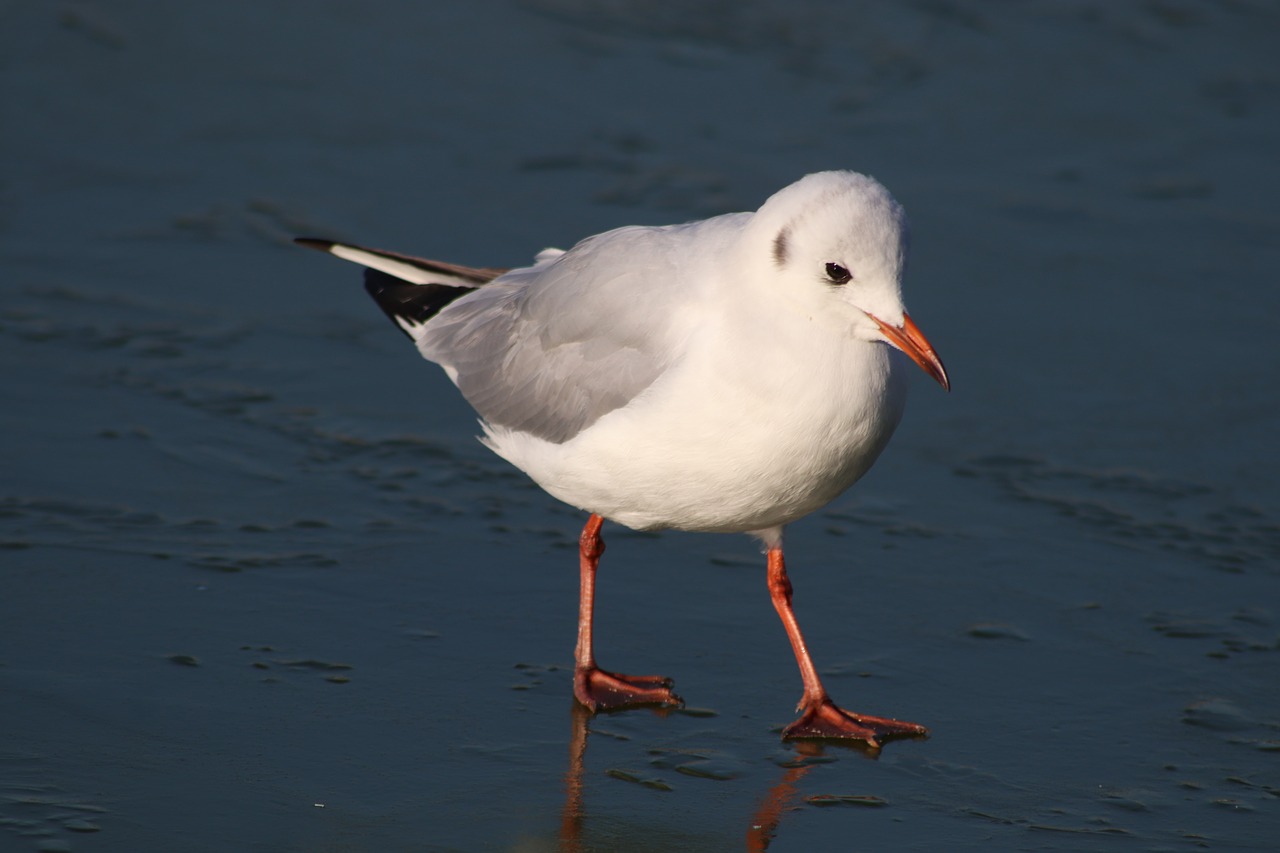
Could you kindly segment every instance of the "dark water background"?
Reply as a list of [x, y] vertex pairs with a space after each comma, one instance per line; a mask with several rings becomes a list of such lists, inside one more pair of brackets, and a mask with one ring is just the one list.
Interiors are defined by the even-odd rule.
[[[261, 3], [27, 2], [0, 2], [0, 830], [1, 850], [824, 850], [1274, 850], [1280, 843], [1280, 405], [1277, 401], [1280, 235], [1280, 9], [1268, 2], [691, 2]], [[931, 740], [889, 745], [877, 759], [844, 747], [800, 748], [777, 741], [801, 685], [747, 538], [634, 533], [608, 526], [597, 635], [604, 666], [673, 675], [692, 712], [575, 718], [570, 697], [579, 514], [557, 504], [476, 443], [474, 418], [440, 371], [420, 361], [363, 295], [355, 268], [290, 246], [293, 234], [321, 234], [480, 265], [520, 265], [538, 250], [621, 224], [674, 222], [751, 207], [802, 173], [848, 167], [878, 176], [908, 208], [915, 235], [907, 304], [947, 361], [956, 389], [948, 396], [918, 375], [904, 425], [876, 469], [840, 501], [790, 529], [788, 553], [802, 625], [838, 702], [929, 724]]]

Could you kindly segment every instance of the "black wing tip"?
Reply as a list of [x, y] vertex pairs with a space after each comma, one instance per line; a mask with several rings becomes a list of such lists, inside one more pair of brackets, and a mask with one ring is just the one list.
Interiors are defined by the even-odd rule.
[[338, 245], [336, 241], [312, 237], [296, 237], [292, 240], [295, 244], [327, 253], [331, 251], [334, 246]]
[[[402, 323], [424, 324], [449, 303], [471, 291], [474, 287], [447, 285], [440, 283], [420, 284], [406, 281], [392, 274], [370, 267], [364, 267], [364, 288], [395, 326], [410, 339], [414, 337]], [[336, 241], [312, 237], [294, 237], [293, 242], [298, 245], [331, 254], [333, 248], [342, 244]], [[410, 263], [423, 269], [431, 269], [429, 262], [375, 250], [364, 250], [370, 253]], [[489, 279], [473, 274], [470, 278], [480, 284]], [[450, 274], [466, 278], [460, 271]]]
[[366, 291], [398, 329], [413, 340], [413, 336], [400, 324], [402, 319], [414, 324], [424, 324], [452, 301], [474, 289], [440, 284], [418, 284], [406, 282], [390, 274], [368, 267], [364, 271], [364, 284]]

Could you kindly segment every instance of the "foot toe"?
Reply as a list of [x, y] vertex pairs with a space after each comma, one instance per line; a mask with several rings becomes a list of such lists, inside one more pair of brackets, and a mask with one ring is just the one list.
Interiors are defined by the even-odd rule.
[[782, 733], [783, 739], [842, 739], [863, 741], [872, 748], [877, 748], [883, 743], [893, 739], [928, 736], [928, 729], [919, 724], [887, 718], [856, 714], [843, 710], [828, 699], [805, 708], [800, 718], [785, 728]]
[[609, 672], [596, 668], [577, 672], [575, 676], [575, 696], [580, 703], [592, 711], [604, 711], [639, 706], [654, 706], [683, 707], [683, 700], [672, 691], [672, 680], [662, 676], [632, 676]]

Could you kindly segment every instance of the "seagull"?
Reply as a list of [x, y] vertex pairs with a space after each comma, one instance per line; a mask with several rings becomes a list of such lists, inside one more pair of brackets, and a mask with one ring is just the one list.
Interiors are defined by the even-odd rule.
[[569, 250], [544, 249], [531, 266], [515, 269], [475, 268], [306, 236], [295, 242], [364, 266], [366, 291], [426, 359], [440, 365], [480, 417], [484, 445], [524, 472], [552, 496], [589, 514], [579, 540], [580, 598], [573, 695], [591, 712], [637, 706], [682, 706], [669, 678], [610, 672], [597, 666], [593, 641], [593, 606], [604, 519], [635, 529], [748, 533], [764, 546], [769, 592], [797, 659], [803, 684], [797, 719], [782, 730], [783, 739], [848, 739], [875, 749], [888, 740], [928, 735], [920, 724], [850, 712], [834, 704], [818, 675], [796, 618], [783, 553], [783, 527], [830, 503], [864, 475], [887, 444], [904, 411], [909, 360], [950, 391], [944, 363], [904, 308], [900, 286], [908, 249], [905, 211], [878, 181], [853, 171], [812, 173], [770, 196], [755, 212], [732, 213], [678, 225], [623, 227], [583, 239]]

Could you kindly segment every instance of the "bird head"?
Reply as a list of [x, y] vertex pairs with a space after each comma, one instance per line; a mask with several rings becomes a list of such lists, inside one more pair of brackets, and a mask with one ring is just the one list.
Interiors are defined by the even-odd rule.
[[865, 175], [845, 170], [811, 174], [772, 195], [754, 215], [743, 235], [749, 247], [767, 247], [767, 259], [755, 258], [755, 265], [769, 264], [769, 287], [781, 290], [789, 302], [848, 324], [852, 334], [867, 341], [880, 341], [901, 350], [944, 388], [950, 390], [947, 372], [933, 347], [905, 310], [900, 287], [906, 260], [908, 230], [904, 210], [881, 184]]

